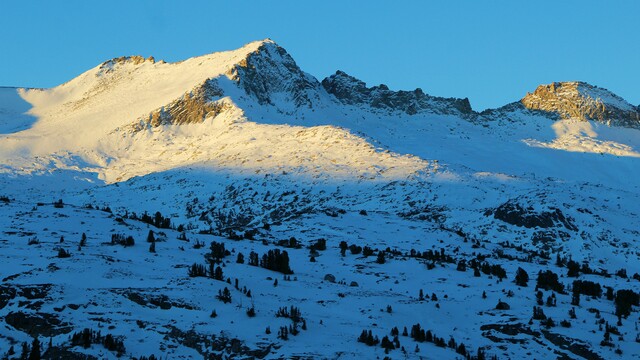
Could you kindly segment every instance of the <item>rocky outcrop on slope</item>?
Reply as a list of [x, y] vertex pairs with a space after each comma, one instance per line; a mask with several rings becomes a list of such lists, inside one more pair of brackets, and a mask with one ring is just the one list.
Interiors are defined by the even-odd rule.
[[326, 78], [322, 81], [322, 85], [327, 92], [335, 96], [338, 100], [344, 104], [353, 105], [367, 105], [377, 109], [384, 109], [400, 111], [413, 115], [422, 112], [427, 112], [441, 114], [456, 114], [463, 115], [473, 113], [468, 98], [461, 99], [436, 97], [426, 94], [419, 88], [413, 91], [392, 91], [384, 84], [367, 88], [366, 83], [341, 71], [337, 71], [334, 75]]
[[175, 100], [169, 104], [152, 112], [146, 117], [141, 119], [135, 130], [140, 130], [146, 126], [157, 127], [163, 125], [176, 125], [196, 123], [201, 123], [208, 117], [215, 117], [232, 106], [228, 103], [216, 100], [223, 96], [223, 91], [218, 85], [216, 79], [209, 79], [192, 91], [185, 94], [180, 98]]
[[537, 211], [532, 207], [524, 207], [518, 203], [513, 201], [509, 201], [499, 206], [492, 212], [488, 212], [487, 215], [493, 214], [494, 218], [519, 227], [532, 228], [549, 228], [559, 226], [564, 226], [567, 230], [578, 231], [577, 227], [573, 223], [573, 219], [564, 215], [560, 209], [552, 207], [547, 211]]
[[527, 109], [540, 110], [558, 114], [561, 118], [566, 119], [593, 120], [610, 125], [630, 127], [638, 127], [640, 123], [640, 110], [618, 96], [605, 89], [582, 82], [556, 82], [546, 85], [540, 85], [533, 93], [529, 93], [520, 101]]

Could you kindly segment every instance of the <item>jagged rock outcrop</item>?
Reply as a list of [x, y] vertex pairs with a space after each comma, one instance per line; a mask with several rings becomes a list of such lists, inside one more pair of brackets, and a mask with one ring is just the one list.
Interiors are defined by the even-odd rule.
[[470, 114], [473, 112], [468, 99], [446, 98], [430, 96], [418, 88], [413, 91], [393, 91], [383, 84], [372, 87], [367, 87], [366, 83], [341, 71], [337, 71], [334, 75], [326, 78], [322, 81], [322, 85], [327, 92], [335, 96], [338, 100], [344, 104], [353, 105], [368, 105], [374, 108], [401, 111], [411, 115], [422, 112], [428, 112], [440, 114]]
[[284, 99], [279, 96], [279, 100], [291, 101], [298, 107], [306, 107], [310, 108], [320, 101], [320, 96], [318, 92], [321, 88], [319, 82], [312, 76], [302, 71], [291, 56], [281, 47], [271, 40], [264, 40], [260, 46], [228, 71], [227, 75], [233, 80], [248, 94], [256, 98], [261, 105], [278, 105], [273, 95], [278, 94], [284, 95]]
[[566, 119], [593, 120], [610, 125], [630, 127], [638, 127], [640, 123], [640, 110], [618, 96], [605, 89], [582, 82], [556, 82], [546, 85], [540, 85], [533, 93], [529, 93], [520, 101], [527, 109], [540, 110], [558, 114], [561, 118]]
[[[123, 56], [119, 57], [106, 61], [100, 65], [100, 70], [99, 74], [107, 73], [112, 71], [116, 66], [130, 63], [134, 65], [138, 65], [145, 62], [149, 62], [154, 65], [156, 59], [152, 56], [145, 58], [139, 55], [134, 55], [132, 56]], [[165, 63], [162, 59], [160, 62]]]

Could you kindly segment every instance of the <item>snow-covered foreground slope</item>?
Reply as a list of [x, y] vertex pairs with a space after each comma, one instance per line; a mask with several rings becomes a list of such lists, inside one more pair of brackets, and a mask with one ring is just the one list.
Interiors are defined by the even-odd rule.
[[[106, 212], [69, 205], [57, 209], [50, 204], [35, 206], [14, 201], [2, 206], [3, 211], [16, 215], [3, 221], [4, 234], [1, 244], [3, 260], [0, 311], [6, 320], [0, 341], [3, 350], [39, 335], [46, 349], [51, 338], [52, 354], [63, 351], [114, 359], [117, 353], [98, 344], [70, 347], [69, 334], [88, 328], [123, 340], [127, 357], [139, 357], [154, 354], [172, 358], [191, 358], [213, 353], [242, 358], [251, 354], [268, 358], [369, 358], [386, 356], [380, 346], [370, 347], [355, 341], [365, 328], [381, 339], [396, 327], [401, 331], [416, 324], [449, 342], [452, 337], [475, 355], [479, 346], [501, 358], [527, 357], [536, 352], [546, 358], [560, 356], [608, 359], [615, 357], [614, 350], [620, 348], [626, 358], [637, 358], [634, 325], [637, 313], [616, 327], [624, 340], [614, 339], [615, 348], [596, 346], [604, 337], [597, 320], [615, 325], [614, 302], [583, 296], [581, 306], [571, 306], [571, 295], [557, 293], [555, 306], [543, 306], [545, 315], [554, 319], [556, 326], [548, 328], [538, 322], [528, 323], [535, 303], [535, 273], [545, 269], [566, 274], [566, 268], [559, 268], [534, 255], [532, 262], [509, 260], [509, 256], [522, 257], [528, 255], [510, 246], [472, 241], [429, 222], [418, 222], [371, 211], [365, 215], [352, 211], [335, 217], [314, 213], [270, 228], [270, 234], [257, 240], [233, 240], [189, 233], [186, 240], [178, 240], [180, 233], [169, 229], [158, 229], [135, 220], [121, 219]], [[387, 354], [392, 358], [460, 358], [456, 351], [399, 335], [401, 348]], [[428, 260], [411, 256], [412, 250], [429, 251], [471, 260], [486, 256], [487, 264], [504, 268], [508, 276], [506, 280], [481, 272], [477, 278], [471, 268], [461, 271], [456, 261]], [[192, 263], [204, 264], [210, 241], [222, 242], [230, 253], [219, 265], [228, 282], [202, 277], [187, 276]], [[275, 248], [288, 252], [293, 274], [288, 275], [248, 265], [249, 254], [253, 251], [261, 255]], [[281, 307], [299, 307], [305, 322], [298, 325], [299, 334], [286, 340], [277, 338], [280, 327], [292, 325], [292, 320], [275, 316]], [[342, 257], [339, 242], [382, 250], [390, 247], [383, 264], [377, 263], [378, 250], [368, 257], [348, 251]], [[616, 289], [638, 288], [624, 278], [581, 275], [580, 280], [591, 280]], [[532, 278], [526, 288], [512, 283], [517, 267], [523, 267]], [[112, 233], [134, 236], [135, 245], [128, 247], [111, 244]], [[231, 303], [224, 303], [214, 297], [226, 287], [231, 290]], [[155, 234], [155, 253], [149, 252], [146, 240], [150, 229]], [[327, 238], [327, 250], [308, 250], [320, 238]], [[288, 246], [294, 236], [300, 249], [274, 245], [281, 240]], [[72, 253], [70, 258], [56, 257], [61, 247]], [[495, 310], [498, 301], [506, 302], [511, 309]], [[575, 307], [577, 319], [571, 320], [567, 311]], [[571, 321], [572, 328], [560, 327], [560, 320]], [[78, 249], [83, 232], [87, 235], [86, 244]], [[246, 315], [250, 307], [256, 310], [255, 318]], [[235, 262], [241, 252], [246, 263]], [[552, 291], [542, 291], [545, 301]], [[562, 278], [567, 285], [573, 279]], [[427, 299], [420, 299], [421, 289]], [[249, 298], [242, 289], [252, 292]]]
[[[638, 109], [610, 92], [584, 83], [558, 83], [542, 86], [521, 101], [481, 113], [473, 112], [467, 99], [446, 99], [425, 94], [422, 90], [393, 91], [382, 85], [372, 87], [340, 71], [321, 82], [302, 71], [288, 53], [268, 39], [232, 51], [202, 56], [171, 64], [135, 56], [110, 60], [53, 89], [0, 88], [0, 191], [2, 279], [0, 298], [0, 357], [13, 345], [18, 357], [23, 343], [37, 337], [50, 358], [115, 357], [121, 344], [125, 356], [275, 358], [459, 358], [478, 355], [478, 348], [501, 358], [592, 358], [637, 357], [639, 264], [640, 192]], [[261, 256], [271, 250], [287, 250], [293, 275], [248, 265], [252, 250]], [[398, 327], [400, 348], [384, 352], [379, 343], [372, 347], [357, 341], [363, 329], [394, 341], [393, 327]], [[564, 289], [535, 290], [539, 270], [556, 272]], [[574, 279], [601, 284], [602, 295], [582, 296], [576, 305]], [[299, 306], [306, 323], [275, 316], [281, 306]], [[219, 262], [211, 260], [210, 242], [223, 243], [231, 253]], [[401, 334], [418, 323], [432, 334], [430, 341]], [[134, 247], [111, 244], [114, 233], [135, 238]], [[529, 273], [529, 286], [514, 283], [518, 267]], [[204, 264], [207, 277], [189, 277], [192, 264]], [[215, 295], [226, 287], [231, 290], [232, 303], [222, 303]], [[548, 319], [532, 319], [534, 306], [541, 306]], [[630, 300], [631, 312], [617, 319], [616, 311]], [[153, 254], [146, 240], [150, 229], [157, 240]], [[86, 328], [101, 332], [93, 334], [70, 336]], [[309, 247], [325, 238], [326, 250]], [[300, 334], [282, 337], [281, 326]], [[509, 304], [509, 309], [494, 309], [500, 300]], [[87, 243], [78, 247], [83, 232]], [[239, 252], [245, 263], [235, 263]]]

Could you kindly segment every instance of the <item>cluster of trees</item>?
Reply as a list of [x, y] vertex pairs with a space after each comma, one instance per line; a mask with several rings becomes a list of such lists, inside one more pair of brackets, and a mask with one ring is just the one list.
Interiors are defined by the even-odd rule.
[[202, 264], [194, 263], [189, 267], [188, 272], [188, 277], [207, 277], [212, 278], [219, 281], [224, 281], [224, 276], [222, 268], [219, 266], [214, 267], [214, 263], [209, 263], [209, 271], [206, 266]]
[[291, 237], [290, 239], [279, 240], [277, 243], [278, 246], [280, 246], [288, 248], [298, 249], [302, 247], [300, 243], [295, 237]]
[[539, 289], [551, 290], [559, 293], [564, 294], [564, 285], [560, 282], [557, 274], [550, 270], [544, 271], [539, 271], [536, 283], [536, 288]]
[[114, 245], [121, 245], [125, 247], [131, 246], [135, 245], [135, 241], [133, 237], [129, 235], [129, 236], [123, 235], [125, 234], [112, 234], [111, 239], [111, 244]]
[[364, 329], [358, 338], [357, 341], [365, 344], [369, 346], [374, 346], [380, 343], [380, 341], [378, 337], [373, 335], [371, 330], [366, 331], [368, 330]]
[[580, 294], [593, 297], [600, 298], [603, 292], [601, 285], [597, 283], [591, 281], [583, 280], [575, 280], [572, 285], [572, 290], [573, 294]]
[[497, 276], [499, 280], [504, 280], [507, 276], [506, 271], [502, 266], [498, 264], [494, 264], [492, 265], [485, 261], [478, 266], [480, 267], [475, 267], [472, 263], [472, 267], [475, 269], [473, 270], [478, 269], [483, 273], [487, 275]]
[[456, 263], [456, 260], [450, 255], [446, 253], [444, 248], [441, 248], [439, 251], [427, 250], [423, 252], [417, 251], [413, 249], [410, 250], [409, 257], [413, 257], [427, 260], [435, 262]]
[[276, 312], [275, 316], [278, 317], [288, 318], [290, 319], [295, 323], [301, 322], [305, 320], [302, 316], [300, 309], [292, 305], [291, 304], [290, 308], [284, 307], [280, 307]]
[[629, 289], [617, 290], [614, 301], [615, 303], [615, 312], [616, 316], [621, 317], [627, 318], [630, 314], [633, 306], [640, 306], [640, 293], [636, 293], [634, 290]]
[[[34, 338], [30, 347], [27, 342], [23, 342], [22, 344], [20, 357], [16, 359], [25, 360], [41, 360], [41, 344], [38, 337], [34, 337]], [[4, 355], [3, 359], [9, 359], [16, 354], [14, 347], [10, 346], [7, 353]], [[52, 346], [51, 341], [50, 339], [49, 348], [53, 347]]]
[[278, 334], [278, 338], [285, 340], [288, 340], [288, 335], [290, 334], [294, 336], [298, 335], [300, 331], [298, 328], [300, 325], [302, 330], [307, 330], [307, 326], [306, 321], [302, 316], [300, 309], [292, 305], [289, 308], [285, 307], [280, 307], [276, 312], [275, 316], [278, 317], [288, 318], [292, 320], [292, 324], [288, 326], [284, 326], [280, 327]]
[[322, 251], [326, 250], [326, 239], [322, 238], [318, 239], [308, 248], [313, 251]]
[[[501, 281], [507, 277], [506, 271], [501, 265], [497, 264], [493, 264], [493, 265], [488, 262], [483, 260], [485, 258], [478, 255], [478, 259], [473, 259], [466, 261], [462, 259], [458, 261], [457, 268], [458, 271], [466, 271], [467, 266], [473, 269], [475, 277], [480, 277], [482, 272], [486, 275], [490, 275], [495, 276]], [[435, 264], [427, 264], [429, 269], [433, 269], [435, 266]], [[527, 276], [527, 282], [528, 280], [528, 273]]]
[[152, 216], [145, 211], [142, 215], [138, 217], [138, 216], [134, 211], [130, 214], [125, 215], [125, 217], [134, 220], [138, 220], [143, 222], [154, 226], [157, 228], [171, 228], [171, 220], [169, 217], [165, 217], [158, 211]]
[[284, 274], [293, 274], [289, 264], [289, 257], [287, 251], [280, 251], [280, 249], [273, 249], [264, 254], [260, 260], [258, 253], [252, 251], [249, 256], [248, 264], [252, 266], [259, 266], [263, 268], [283, 273]]
[[205, 265], [195, 263], [189, 268], [188, 273], [189, 277], [206, 277], [207, 275], [207, 271]]
[[[570, 258], [562, 257], [558, 252], [556, 259], [556, 265], [559, 267], [567, 267], [567, 277], [578, 277], [580, 273], [585, 274], [590, 274], [602, 276], [607, 278], [611, 276], [606, 269], [597, 270], [591, 269], [588, 263], [584, 261], [581, 265], [575, 261]], [[622, 278], [627, 278], [627, 270], [623, 268], [616, 271], [615, 275]], [[633, 278], [640, 281], [640, 274], [635, 273]]]
[[93, 344], [102, 344], [107, 350], [116, 352], [119, 357], [126, 353], [126, 349], [124, 343], [121, 339], [110, 334], [103, 336], [100, 331], [94, 331], [86, 327], [83, 331], [72, 334], [71, 339], [71, 346], [80, 346], [84, 348], [89, 348]]
[[341, 241], [339, 245], [341, 253], [342, 256], [346, 256], [346, 251], [348, 250], [354, 255], [362, 254], [364, 257], [372, 256], [377, 249], [373, 249], [368, 246], [364, 246], [364, 248], [360, 246], [353, 244], [349, 245], [346, 241]]
[[295, 327], [292, 325], [287, 326], [281, 326], [278, 332], [278, 338], [279, 338], [283, 340], [288, 340], [289, 338], [289, 334], [296, 336], [298, 335], [300, 331]]
[[[417, 342], [422, 343], [427, 342], [443, 348], [449, 348], [469, 360], [486, 360], [487, 356], [482, 348], [478, 349], [477, 355], [473, 356], [464, 343], [459, 343], [452, 337], [446, 342], [444, 338], [439, 337], [430, 330], [425, 330], [419, 323], [411, 326], [411, 333], [408, 332], [405, 326], [401, 336], [409, 336]], [[375, 346], [379, 344], [387, 353], [392, 350], [401, 348], [404, 353], [404, 347], [401, 347], [399, 339], [400, 333], [399, 328], [393, 327], [390, 334], [392, 341], [388, 336], [384, 336], [381, 341], [378, 336], [374, 336], [371, 330], [363, 330], [359, 336], [357, 341], [365, 344], [369, 346]], [[415, 352], [421, 351], [416, 343]], [[494, 355], [491, 359], [498, 359]]]
[[[632, 310], [632, 306], [640, 306], [640, 294], [630, 289], [618, 290], [614, 295], [613, 288], [607, 287], [607, 299], [615, 302], [615, 312], [616, 316], [625, 318], [629, 316]], [[586, 296], [599, 297], [602, 295], [603, 291], [600, 284], [586, 280], [575, 280], [572, 285], [572, 305], [579, 305], [581, 294]], [[550, 270], [538, 272], [537, 285], [537, 289], [551, 290], [560, 293], [564, 293], [564, 285], [559, 282], [557, 274]], [[572, 262], [570, 259], [567, 264], [567, 268]]]
[[224, 257], [228, 256], [230, 253], [225, 247], [224, 243], [212, 241], [210, 245], [210, 252], [204, 255], [207, 262], [212, 263], [220, 263]]
[[232, 301], [231, 294], [228, 288], [226, 286], [223, 290], [219, 290], [217, 295], [216, 298], [226, 304], [226, 303], [230, 303]]
[[[419, 292], [418, 300], [420, 301], [429, 300], [429, 297], [424, 295], [424, 293], [423, 289], [420, 289]], [[432, 293], [431, 298], [432, 301], [438, 301], [438, 298], [436, 294], [434, 293]]]
[[[486, 360], [486, 355], [483, 349], [479, 348], [476, 356], [473, 356], [464, 344], [465, 343], [459, 343], [452, 337], [447, 341], [443, 338], [438, 336], [430, 330], [424, 330], [419, 323], [412, 326], [410, 333], [411, 338], [418, 342], [427, 342], [432, 343], [438, 347], [447, 348], [447, 347], [455, 351], [467, 359], [482, 360]], [[497, 357], [493, 355], [492, 359], [497, 359]], [[404, 336], [406, 332], [406, 327], [403, 334]], [[416, 345], [416, 349], [419, 350], [419, 349]], [[397, 327], [396, 332], [397, 334]]]

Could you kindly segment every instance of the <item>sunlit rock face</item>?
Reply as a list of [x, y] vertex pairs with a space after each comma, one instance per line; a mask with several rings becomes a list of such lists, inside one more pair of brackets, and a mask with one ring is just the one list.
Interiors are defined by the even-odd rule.
[[540, 85], [533, 93], [529, 93], [520, 101], [526, 108], [534, 110], [541, 110], [559, 114], [564, 119], [574, 119], [598, 121], [610, 125], [636, 127], [640, 124], [640, 115], [638, 109], [620, 97], [605, 89], [582, 82], [556, 82], [546, 85]]

